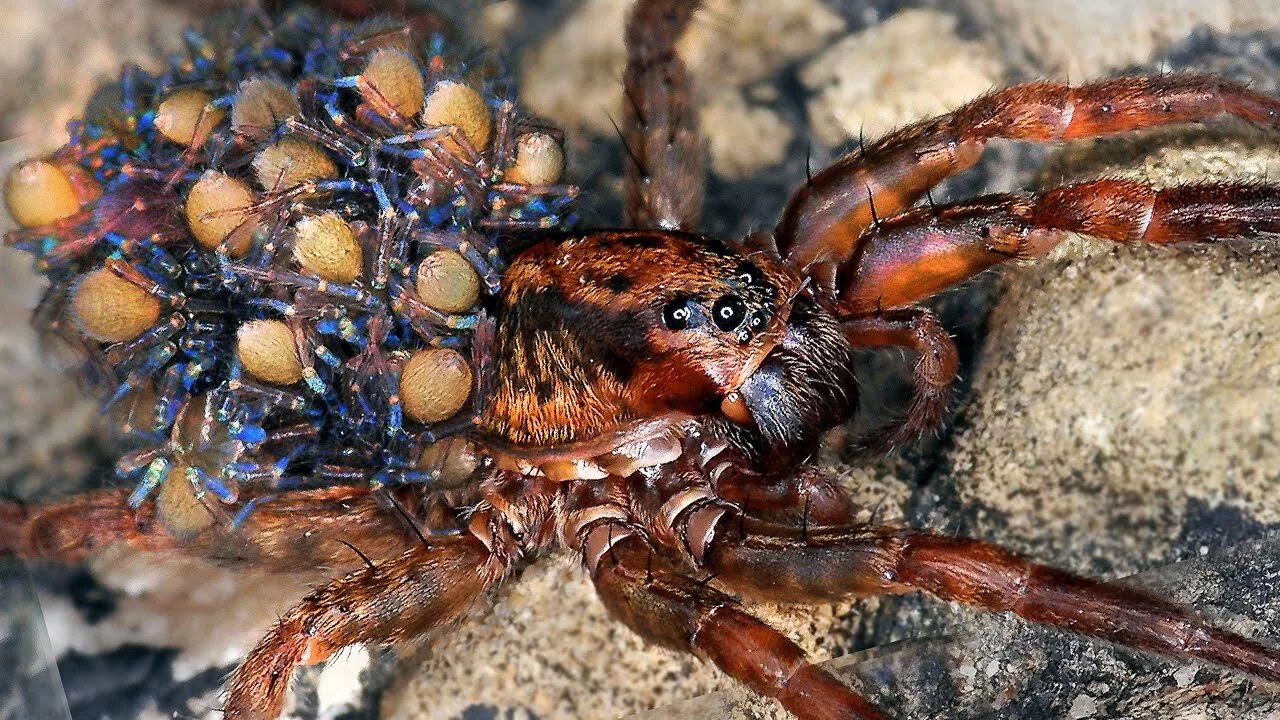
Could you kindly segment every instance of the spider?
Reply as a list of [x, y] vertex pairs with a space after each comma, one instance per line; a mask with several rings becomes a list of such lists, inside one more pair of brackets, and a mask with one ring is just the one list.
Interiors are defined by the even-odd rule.
[[[494, 587], [542, 554], [573, 552], [613, 616], [651, 642], [698, 654], [803, 719], [889, 717], [739, 603], [739, 599], [818, 604], [859, 596], [919, 591], [1157, 653], [1213, 662], [1270, 680], [1280, 680], [1280, 652], [1213, 626], [1161, 598], [1043, 566], [985, 542], [862, 522], [836, 482], [807, 462], [824, 434], [857, 411], [854, 348], [898, 346], [915, 352], [913, 400], [905, 417], [878, 435], [879, 447], [901, 446], [942, 421], [959, 360], [951, 337], [921, 301], [1005, 262], [1043, 257], [1070, 231], [1115, 241], [1164, 245], [1251, 237], [1280, 231], [1280, 187], [1207, 183], [1157, 190], [1140, 181], [1112, 179], [917, 208], [932, 186], [974, 164], [994, 137], [1053, 143], [1229, 114], [1270, 129], [1280, 124], [1280, 102], [1216, 77], [1181, 75], [1112, 79], [1077, 87], [1038, 83], [1009, 87], [865, 145], [815, 174], [787, 201], [775, 230], [738, 240], [698, 235], [703, 155], [686, 72], [674, 42], [699, 6], [693, 0], [638, 0], [628, 21], [623, 132], [628, 154], [624, 228], [580, 231], [562, 213], [574, 193], [547, 183], [498, 183], [515, 140], [538, 126], [498, 102], [501, 131], [470, 134], [463, 115], [422, 128], [363, 54], [385, 28], [303, 53], [307, 69], [367, 60], [365, 70], [291, 88], [307, 107], [207, 143], [195, 140], [220, 100], [199, 97], [184, 144], [157, 147], [146, 172], [122, 167], [101, 198], [70, 169], [67, 214], [39, 216], [14, 237], [48, 263], [55, 287], [42, 317], [88, 357], [90, 385], [153, 438], [126, 466], [146, 470], [136, 487], [98, 491], [43, 505], [0, 504], [0, 550], [27, 558], [72, 562], [110, 542], [280, 571], [335, 567], [345, 572], [286, 611], [230, 678], [223, 716], [234, 719], [278, 717], [294, 670], [356, 643], [388, 644], [449, 626]], [[429, 304], [408, 277], [446, 250], [487, 289], [464, 302]], [[123, 314], [97, 323], [70, 306], [80, 328], [63, 321], [74, 262], [94, 264]], [[292, 133], [347, 170], [291, 177], [293, 166], [258, 161]], [[347, 274], [308, 260], [309, 222], [334, 224], [323, 248], [358, 248], [365, 258]], [[198, 171], [199, 161], [245, 172], [248, 147], [261, 195]], [[187, 196], [186, 229], [159, 218], [151, 201], [180, 185]], [[285, 60], [268, 44], [235, 81], [273, 76]], [[439, 351], [471, 362], [462, 370], [437, 361], [422, 388], [407, 380]], [[171, 99], [190, 79], [177, 75], [139, 81]], [[209, 307], [191, 302], [214, 277], [225, 297]], [[193, 259], [166, 252], [191, 232]], [[110, 226], [95, 237], [71, 232], [81, 221]], [[120, 107], [133, 109], [132, 80], [122, 84]], [[291, 244], [299, 268], [276, 253]], [[240, 326], [236, 350], [228, 350], [231, 324]], [[209, 206], [189, 210], [205, 189]]]

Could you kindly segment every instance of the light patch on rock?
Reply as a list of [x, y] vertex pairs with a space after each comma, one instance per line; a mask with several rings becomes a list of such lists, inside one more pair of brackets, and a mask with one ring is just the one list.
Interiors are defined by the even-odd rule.
[[621, 106], [621, 79], [626, 60], [622, 36], [627, 12], [631, 4], [628, 0], [585, 0], [558, 29], [524, 56], [520, 81], [521, 99], [529, 109], [566, 129], [586, 129], [601, 134], [613, 131], [610, 118], [618, 119]]
[[173, 662], [174, 679], [180, 682], [208, 669], [238, 663], [263, 634], [276, 616], [303, 595], [307, 589], [301, 580], [282, 581], [281, 577], [237, 573], [194, 561], [123, 551], [110, 551], [92, 561], [92, 569], [99, 583], [122, 593], [113, 612], [91, 626], [66, 597], [41, 594], [40, 600], [55, 657], [72, 649], [88, 655], [108, 652], [127, 644], [177, 648], [180, 652]]
[[1025, 65], [1031, 73], [1076, 81], [1103, 76], [1111, 71], [1148, 61], [1157, 53], [1202, 25], [1225, 33], [1267, 29], [1280, 22], [1280, 6], [1270, 0], [1133, 0], [1125, 3], [1112, 0], [1081, 0], [1077, 2], [1045, 2], [1041, 0], [963, 0], [962, 7], [996, 39], [1005, 55]]
[[956, 17], [939, 11], [918, 9], [899, 12], [880, 24], [839, 41], [805, 66], [800, 75], [801, 82], [814, 93], [809, 105], [812, 130], [817, 139], [831, 146], [863, 134], [869, 140], [910, 122], [943, 113], [994, 88], [1003, 72], [993, 50], [979, 43], [961, 40], [955, 33]]
[[1083, 693], [1076, 697], [1071, 706], [1069, 713], [1070, 720], [1080, 720], [1087, 718], [1094, 717], [1097, 712], [1097, 702], [1092, 696]]
[[700, 116], [707, 140], [712, 170], [723, 178], [736, 179], [749, 176], [762, 168], [778, 164], [784, 159], [786, 150], [794, 135], [794, 130], [774, 112], [764, 107], [748, 105], [741, 92], [730, 88], [717, 94], [702, 106]]
[[368, 649], [361, 644], [344, 649], [326, 662], [316, 682], [316, 690], [318, 698], [318, 717], [322, 720], [339, 717], [354, 710], [360, 710], [364, 687], [361, 681], [361, 674], [370, 667], [372, 659]]
[[845, 28], [845, 21], [820, 0], [785, 0], [774, 2], [760, 2], [756, 0], [706, 0], [696, 20], [678, 44], [678, 50], [694, 72], [708, 84], [742, 86], [762, 78], [791, 61], [811, 55], [824, 47], [827, 41]]
[[484, 6], [479, 12], [479, 36], [487, 47], [501, 47], [504, 38], [511, 32], [519, 18], [520, 8], [517, 0], [499, 0]]
[[[716, 669], [688, 655], [650, 646], [606, 613], [580, 566], [565, 559], [546, 558], [511, 582], [488, 607], [432, 645], [409, 652], [399, 665], [397, 679], [382, 698], [383, 720], [440, 720], [460, 717], [468, 707], [486, 705], [527, 711], [536, 717], [610, 720], [708, 693], [738, 687]], [[831, 648], [848, 641], [834, 631], [847, 605], [815, 608], [751, 606], [760, 617], [797, 640], [817, 661], [829, 658]], [[761, 702], [768, 709], [755, 717], [781, 720], [791, 716], [770, 700]]]
[[1173, 672], [1173, 677], [1178, 687], [1183, 688], [1191, 687], [1200, 668], [1196, 663], [1190, 663]]
[[[191, 18], [178, 4], [156, 3], [151, 0], [120, 0], [108, 3], [88, 2], [47, 3], [40, 0], [6, 0], [4, 13], [0, 14], [0, 73], [10, 87], [0, 94], [0, 116], [6, 124], [0, 137], [18, 137], [27, 150], [50, 151], [66, 140], [65, 123], [78, 115], [91, 91], [104, 81], [116, 79], [123, 63], [130, 62], [155, 70], [164, 52], [178, 48], [182, 28], [191, 24]], [[21, 102], [21, 107], [9, 107], [14, 102]]]

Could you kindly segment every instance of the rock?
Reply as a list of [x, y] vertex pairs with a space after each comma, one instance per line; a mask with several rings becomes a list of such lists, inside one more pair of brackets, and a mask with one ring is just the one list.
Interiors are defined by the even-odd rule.
[[1117, 69], [1146, 62], [1202, 25], [1220, 33], [1252, 31], [1273, 27], [1280, 18], [1280, 8], [1266, 0], [1142, 0], [1121, 3], [1110, 0], [1085, 0], [1081, 2], [1042, 2], [1038, 0], [962, 0], [956, 4], [973, 20], [973, 25], [997, 41], [1005, 57], [1029, 76], [1047, 76], [1077, 80], [1099, 77]]
[[51, 151], [65, 140], [64, 125], [83, 108], [83, 100], [103, 79], [113, 79], [125, 61], [146, 66], [180, 44], [180, 31], [190, 23], [190, 16], [179, 7], [142, 0], [124, 0], [107, 4], [73, 2], [53, 4], [32, 0], [12, 0], [0, 21], [0, 36], [7, 40], [0, 49], [0, 77], [6, 78], [6, 87], [0, 94], [0, 139], [19, 138], [26, 150]]
[[804, 86], [814, 94], [808, 103], [812, 132], [819, 141], [831, 145], [862, 136], [871, 140], [897, 127], [945, 112], [994, 88], [1003, 72], [994, 51], [979, 43], [963, 40], [956, 35], [956, 17], [935, 10], [915, 9], [898, 12], [878, 25], [840, 40], [805, 65], [799, 76]]
[[763, 168], [781, 163], [794, 136], [794, 129], [769, 108], [749, 105], [741, 92], [734, 89], [727, 89], [715, 94], [702, 108], [700, 114], [701, 126], [712, 130], [707, 137], [712, 171], [724, 178], [735, 179], [749, 177]]
[[[1088, 572], [1132, 572], [1179, 538], [1191, 505], [1237, 507], [1265, 524], [1280, 521], [1280, 504], [1263, 479], [1280, 474], [1280, 454], [1272, 441], [1280, 392], [1280, 366], [1263, 360], [1280, 356], [1280, 254], [1265, 243], [1190, 251], [1127, 247], [1080, 239], [1062, 245], [1046, 262], [1007, 274], [1004, 295], [993, 310], [982, 363], [949, 459], [960, 503], [989, 510], [979, 528], [1021, 539], [1066, 561], [1073, 543], [1090, 542], [1090, 563], [1076, 566]], [[1045, 173], [1055, 183], [1102, 175], [1145, 177], [1159, 186], [1195, 180], [1261, 180], [1280, 172], [1280, 154], [1269, 143], [1235, 139], [1185, 139], [1165, 134], [1134, 159], [1130, 142], [1112, 141], [1066, 152]]]

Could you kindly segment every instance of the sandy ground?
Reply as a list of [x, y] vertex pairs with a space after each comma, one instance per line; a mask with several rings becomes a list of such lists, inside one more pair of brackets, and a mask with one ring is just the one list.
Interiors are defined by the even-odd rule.
[[[1186, 253], [1117, 247], [1081, 240], [1068, 243], [1044, 263], [983, 280], [938, 301], [965, 357], [965, 381], [946, 431], [899, 458], [867, 462], [846, 450], [858, 430], [834, 434], [821, 460], [860, 499], [889, 519], [992, 539], [1073, 570], [1115, 578], [1146, 570], [1142, 581], [1249, 634], [1280, 636], [1280, 598], [1272, 524], [1279, 522], [1277, 429], [1280, 394], [1280, 255], [1267, 244]], [[698, 75], [713, 168], [705, 227], [733, 235], [771, 223], [789, 188], [803, 181], [807, 151], [819, 165], [855, 139], [956, 105], [1008, 79], [1047, 76], [1078, 80], [1133, 66], [1222, 70], [1270, 91], [1280, 91], [1278, 9], [1244, 0], [1196, 3], [1194, 14], [1154, 2], [1132, 10], [1109, 2], [1059, 3], [1049, 12], [1034, 2], [798, 0], [776, 3], [716, 0], [682, 45]], [[606, 617], [574, 564], [551, 560], [531, 569], [449, 639], [390, 655], [358, 651], [305, 673], [290, 713], [299, 718], [612, 718], [650, 710], [650, 718], [785, 717], [772, 704], [746, 700], [725, 678], [697, 661], [650, 648]], [[1277, 697], [1243, 679], [1205, 667], [1163, 661], [921, 599], [905, 598], [812, 609], [761, 609], [820, 659], [838, 658], [850, 678], [902, 718], [1266, 718], [1280, 713]], [[110, 554], [85, 571], [35, 568], [35, 581], [75, 718], [214, 717], [221, 675], [303, 584], [245, 580], [205, 569]], [[583, 215], [590, 224], [616, 223], [621, 156], [607, 118], [617, 104], [624, 0], [536, 3], [491, 3], [469, 21], [475, 36], [512, 49], [530, 105], [570, 130], [570, 172], [589, 189]], [[183, 12], [143, 0], [112, 3], [18, 0], [0, 21], [0, 81], [0, 166], [57, 145], [60, 126], [93, 85], [124, 61], [172, 46]], [[112, 453], [91, 408], [38, 352], [23, 319], [39, 288], [23, 256], [0, 248], [0, 442], [0, 489], [32, 498], [95, 482]], [[1044, 152], [998, 147], [976, 170], [946, 185], [937, 199], [1120, 174], [1167, 184], [1198, 178], [1259, 180], [1280, 175], [1274, 139], [1231, 126], [1077, 145], [1037, 165]], [[863, 358], [864, 426], [890, 414], [901, 393], [905, 359], [890, 354]], [[0, 718], [25, 717], [16, 709], [0, 678]], [[36, 681], [21, 680], [13, 689], [32, 693]]]

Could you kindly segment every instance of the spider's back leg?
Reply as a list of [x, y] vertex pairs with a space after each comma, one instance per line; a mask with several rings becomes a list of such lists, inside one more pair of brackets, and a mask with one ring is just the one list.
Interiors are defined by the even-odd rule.
[[246, 515], [235, 527], [212, 526], [188, 538], [177, 537], [166, 526], [153, 501], [148, 500], [135, 509], [128, 502], [129, 490], [120, 488], [91, 491], [44, 504], [27, 505], [0, 501], [0, 556], [11, 554], [24, 559], [65, 563], [79, 562], [96, 551], [118, 543], [145, 552], [163, 552], [199, 558], [226, 565], [247, 566], [270, 572], [307, 572], [322, 569], [343, 571], [360, 565], [364, 556], [379, 560], [396, 557], [419, 540], [381, 507], [366, 487], [340, 487], [284, 493]]
[[706, 161], [687, 69], [676, 51], [675, 44], [701, 4], [700, 0], [640, 0], [632, 11], [626, 28], [627, 64], [624, 73], [624, 101], [621, 134], [627, 152], [625, 182], [625, 222], [628, 227], [655, 227], [690, 230], [696, 226], [702, 208]]
[[[1280, 680], [1280, 651], [1215, 626], [1178, 605], [1136, 589], [1081, 577], [1027, 559], [980, 540], [949, 537], [892, 526], [871, 526], [861, 523], [815, 526], [802, 517], [801, 523], [764, 521], [718, 499], [709, 485], [698, 501], [677, 506], [659, 496], [632, 496], [649, 506], [661, 500], [665, 512], [639, 514], [649, 517], [648, 531], [656, 537], [670, 538], [665, 545], [677, 551], [691, 566], [710, 573], [716, 582], [734, 592], [763, 602], [819, 604], [863, 596], [923, 591], [943, 599], [993, 611], [1010, 612], [1030, 621], [1156, 653], [1205, 660], [1271, 680]], [[735, 466], [717, 466], [717, 484], [741, 471]], [[673, 498], [691, 497], [691, 489], [680, 489]]]

